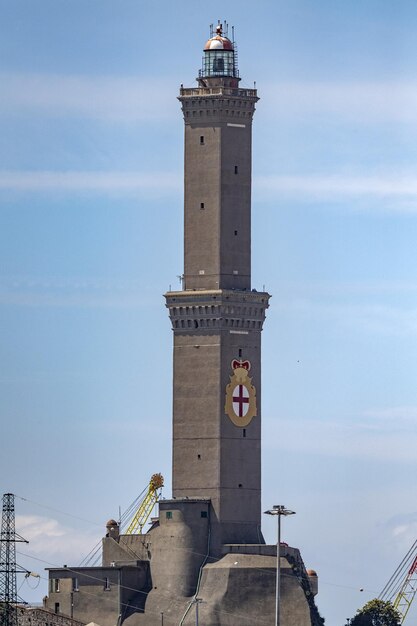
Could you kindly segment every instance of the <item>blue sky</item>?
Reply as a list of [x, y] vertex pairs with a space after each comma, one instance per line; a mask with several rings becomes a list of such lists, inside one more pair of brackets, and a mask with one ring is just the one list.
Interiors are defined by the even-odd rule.
[[[0, 79], [0, 412], [2, 428], [1, 491], [17, 493], [18, 529], [31, 541], [20, 561], [43, 576], [43, 566], [79, 563], [102, 534], [105, 521], [130, 504], [156, 470], [164, 474], [170, 496], [172, 337], [162, 295], [182, 272], [182, 198], [183, 124], [177, 97], [179, 85], [193, 86], [209, 24], [223, 18], [235, 26], [242, 86], [257, 85], [261, 99], [255, 116], [253, 140], [253, 286], [273, 294], [263, 337], [263, 507], [281, 502], [298, 512], [284, 523], [284, 540], [300, 548], [307, 566], [319, 571], [319, 607], [328, 625], [341, 625], [367, 600], [377, 595], [416, 536], [417, 362], [417, 76], [416, 3], [404, 1], [321, 2], [293, 1], [227, 2], [62, 1], [1, 0]], [[44, 579], [34, 592], [24, 582], [20, 594], [37, 601], [47, 592]], [[274, 541], [274, 528], [266, 518], [263, 531], [268, 541]]]

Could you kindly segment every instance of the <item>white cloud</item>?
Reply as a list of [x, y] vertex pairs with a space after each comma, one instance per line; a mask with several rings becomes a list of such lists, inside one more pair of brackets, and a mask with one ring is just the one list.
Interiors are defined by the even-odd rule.
[[0, 107], [1, 112], [44, 112], [53, 116], [64, 116], [73, 115], [102, 120], [123, 122], [140, 121], [162, 121], [178, 115], [179, 106], [174, 97], [176, 88], [171, 79], [158, 80], [135, 76], [124, 77], [114, 76], [99, 76], [2, 73], [0, 77], [2, 88]]
[[47, 192], [51, 191], [72, 193], [81, 191], [106, 193], [111, 192], [143, 192], [158, 196], [180, 191], [182, 187], [182, 177], [173, 173], [159, 172], [152, 173], [132, 172], [96, 171], [92, 172], [82, 171], [0, 171], [0, 189], [28, 192]]
[[325, 115], [344, 122], [375, 124], [388, 122], [412, 124], [417, 124], [417, 83], [393, 81], [381, 82], [345, 82], [315, 82], [266, 84], [261, 90], [262, 104], [266, 114], [283, 119], [290, 117], [302, 117], [314, 115]]
[[[287, 198], [317, 202], [326, 202], [339, 203], [343, 201], [355, 201], [355, 204], [350, 204], [350, 209], [368, 209], [410, 213], [417, 212], [417, 178], [414, 173], [393, 175], [395, 174], [389, 173], [382, 173], [377, 176], [337, 175], [277, 175], [259, 176], [254, 179], [254, 187], [256, 198], [272, 200], [276, 200], [279, 193], [280, 203]], [[370, 200], [378, 202], [374, 205], [369, 205]]]
[[415, 543], [417, 535], [417, 512], [397, 514], [390, 518], [381, 525], [384, 531], [387, 530], [391, 538], [391, 544], [396, 546], [398, 552], [404, 556], [404, 553], [409, 550], [411, 546]]
[[317, 302], [312, 299], [295, 298], [280, 302], [275, 306], [280, 310], [330, 323], [334, 325], [346, 326], [368, 332], [402, 336], [417, 335], [417, 309], [413, 307], [390, 306], [378, 304], [365, 304], [340, 303], [329, 301], [323, 301]]
[[148, 293], [139, 285], [140, 281], [130, 280], [118, 280], [112, 281], [96, 278], [17, 277], [2, 277], [0, 281], [0, 304], [5, 305], [36, 307], [70, 307], [93, 308], [144, 309], [152, 306], [159, 301], [154, 293]]
[[21, 292], [17, 293], [10, 292], [6, 293], [0, 293], [0, 304], [3, 305], [29, 307], [61, 307], [120, 309], [142, 309], [147, 307], [154, 303], [150, 299], [144, 300], [140, 293], [120, 294], [62, 293]]
[[330, 297], [332, 298], [349, 295], [369, 296], [370, 295], [404, 294], [410, 294], [417, 291], [417, 281], [407, 280], [381, 280], [339, 281], [335, 282], [331, 280], [297, 281], [280, 281], [280, 291], [289, 294], [308, 294], [313, 297], [320, 296]]
[[28, 540], [32, 541], [35, 540], [35, 546], [37, 538], [45, 536], [49, 538], [54, 537], [62, 537], [65, 533], [64, 529], [60, 527], [57, 521], [53, 519], [44, 518], [37, 516], [27, 516], [16, 516], [16, 522], [19, 528], [20, 534], [28, 535]]
[[[297, 419], [288, 419], [284, 417], [270, 418], [264, 416], [263, 420], [264, 430], [264, 448], [269, 449], [279, 449], [292, 450], [298, 454], [303, 453], [316, 454], [340, 458], [362, 458], [366, 460], [379, 460], [406, 463], [416, 463], [417, 430], [414, 423], [398, 428], [398, 422], [394, 411], [390, 409], [393, 416], [391, 421], [386, 423], [384, 428], [370, 420], [365, 418], [363, 414], [348, 419], [322, 420], [301, 418]], [[412, 409], [417, 412], [417, 408]]]
[[[80, 562], [84, 556], [88, 554], [99, 539], [100, 531], [80, 531], [64, 526], [54, 519], [33, 515], [16, 515], [16, 531], [30, 543], [27, 547], [22, 544], [19, 548], [19, 552], [24, 555], [32, 555], [40, 560], [42, 567], [48, 567], [60, 566], [67, 562], [73, 565]], [[31, 569], [36, 568], [32, 562]], [[19, 562], [23, 561], [19, 557]]]
[[[411, 422], [416, 425], [417, 421], [417, 407], [413, 406], [401, 406], [397, 407], [389, 407], [368, 409], [362, 414], [366, 417], [384, 422], [384, 421], [394, 420], [396, 427], [403, 423], [407, 424], [407, 423]], [[377, 427], [381, 427], [381, 423], [379, 423]]]

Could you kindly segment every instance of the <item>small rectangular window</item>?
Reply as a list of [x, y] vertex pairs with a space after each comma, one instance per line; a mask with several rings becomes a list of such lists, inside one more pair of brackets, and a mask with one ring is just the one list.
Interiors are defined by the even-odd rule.
[[208, 516], [208, 515], [207, 511], [201, 511], [201, 518], [207, 518]]
[[110, 582], [108, 577], [105, 577], [104, 582], [104, 590], [106, 591], [110, 591]]
[[242, 350], [243, 349], [239, 348], [238, 353], [239, 357], [242, 357]]
[[60, 583], [59, 579], [55, 578], [53, 578], [52, 580], [51, 578], [50, 584], [51, 592], [54, 593], [58, 593], [60, 590]]
[[166, 514], [166, 519], [172, 519], [172, 513], [171, 511], [167, 511]]
[[238, 173], [238, 167], [236, 164], [234, 167], [234, 174], [237, 175]]
[[57, 601], [57, 603], [55, 603], [55, 614], [59, 614], [60, 612], [60, 605]]
[[72, 578], [72, 591], [79, 591], [78, 580], [78, 578], [74, 577], [76, 578]]
[[246, 438], [246, 429], [243, 429], [243, 437]]
[[200, 204], [200, 209], [204, 209], [205, 207], [204, 203], [202, 201]]
[[236, 235], [237, 237], [238, 232], [236, 229], [234, 232], [235, 237]]
[[204, 140], [204, 136], [200, 136], [200, 145], [204, 145], [205, 141]]

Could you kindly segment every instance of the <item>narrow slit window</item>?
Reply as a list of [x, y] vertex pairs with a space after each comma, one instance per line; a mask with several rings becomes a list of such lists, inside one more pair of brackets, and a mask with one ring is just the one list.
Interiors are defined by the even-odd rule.
[[204, 209], [205, 207], [204, 202], [201, 202], [200, 205], [200, 209]]
[[204, 136], [200, 136], [200, 145], [204, 145], [205, 141], [204, 138]]
[[243, 438], [246, 438], [246, 429], [243, 429]]
[[236, 164], [234, 167], [234, 174], [237, 175], [238, 173], [238, 167]]
[[236, 235], [237, 237], [238, 232], [236, 229], [234, 232], [235, 237]]
[[242, 357], [242, 350], [243, 349], [239, 348], [238, 353], [239, 357]]

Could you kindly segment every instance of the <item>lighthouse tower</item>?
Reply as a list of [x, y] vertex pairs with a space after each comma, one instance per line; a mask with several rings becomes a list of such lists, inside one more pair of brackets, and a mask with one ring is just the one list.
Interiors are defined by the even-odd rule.
[[251, 288], [251, 158], [252, 120], [258, 98], [256, 89], [240, 88], [236, 46], [227, 35], [227, 27], [219, 24], [205, 45], [203, 60], [196, 87], [180, 88], [180, 98], [185, 125], [184, 270], [182, 291], [170, 292], [165, 295], [174, 334], [173, 414], [173, 498], [204, 499], [210, 501], [210, 521], [213, 547], [223, 544], [262, 543], [261, 524], [261, 333], [270, 294]]
[[240, 89], [236, 47], [225, 26], [219, 24], [204, 46], [203, 64], [195, 87], [181, 88], [179, 97], [185, 125], [184, 272], [181, 291], [170, 291], [165, 295], [173, 330], [173, 497], [160, 499], [158, 517], [152, 519], [151, 527], [139, 534], [123, 533], [113, 518], [106, 526], [101, 566], [50, 569], [50, 593], [45, 605], [68, 621], [95, 622], [105, 626], [174, 626], [193, 626], [198, 620], [198, 610], [205, 626], [249, 626], [273, 623], [276, 613], [276, 582], [277, 556], [280, 564], [280, 614], [282, 626], [324, 626], [313, 599], [317, 591], [317, 574], [306, 570], [299, 549], [283, 544], [265, 545], [261, 531], [261, 334], [270, 295], [251, 286], [251, 142], [252, 120], [258, 98], [256, 89]]

